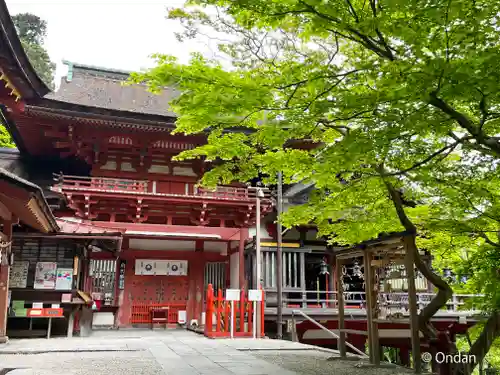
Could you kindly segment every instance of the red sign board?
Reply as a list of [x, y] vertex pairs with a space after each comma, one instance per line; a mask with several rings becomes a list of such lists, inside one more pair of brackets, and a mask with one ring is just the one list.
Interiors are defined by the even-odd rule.
[[28, 317], [42, 317], [46, 318], [55, 317], [63, 317], [63, 309], [61, 308], [44, 308], [40, 309], [28, 309], [27, 314]]

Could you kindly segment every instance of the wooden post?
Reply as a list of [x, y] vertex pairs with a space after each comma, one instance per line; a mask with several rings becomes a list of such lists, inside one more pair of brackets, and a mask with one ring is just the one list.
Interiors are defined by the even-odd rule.
[[300, 266], [299, 270], [300, 274], [300, 282], [301, 292], [302, 304], [302, 308], [307, 308], [307, 297], [306, 288], [305, 267], [305, 255], [302, 251], [300, 254]]
[[338, 268], [337, 263], [334, 256], [333, 258], [332, 256], [332, 287], [333, 295], [332, 293], [333, 304], [333, 308], [337, 308], [338, 304], [335, 297], [338, 290], [337, 276], [338, 272]]
[[334, 291], [336, 290], [335, 286], [334, 269], [334, 259], [332, 254], [329, 254], [327, 260], [328, 258], [328, 264], [330, 268], [330, 271], [327, 277], [328, 282], [329, 286], [329, 291], [328, 298], [327, 298], [329, 302], [327, 305], [328, 308], [333, 307], [331, 303], [331, 301], [335, 299], [334, 296]]
[[[9, 303], [9, 297], [8, 299], [9, 292], [8, 288], [9, 282], [9, 272], [10, 274], [9, 260], [11, 248], [7, 248], [2, 251], [0, 266], [0, 343], [4, 343], [8, 341], [7, 332], [7, 322]], [[5, 236], [5, 241], [9, 242], [12, 238], [12, 226], [13, 220], [2, 220], [3, 228], [3, 233]]]
[[411, 339], [412, 349], [411, 348], [415, 372], [419, 374], [422, 372], [422, 368], [420, 348], [420, 339], [418, 321], [417, 299], [415, 282], [414, 263], [414, 256], [412, 251], [409, 247], [409, 242], [414, 239], [411, 237], [404, 237], [405, 251], [405, 262], [406, 274], [408, 285], [408, 294], [410, 318]]
[[[214, 305], [213, 296], [214, 298], [214, 293], [213, 289], [212, 284], [209, 284], [207, 288], [206, 297], [206, 307], [205, 324], [204, 331], [206, 336], [210, 336], [213, 330], [213, 321]], [[217, 315], [217, 319], [219, 322], [219, 318]]]
[[260, 337], [263, 338], [265, 337], [265, 293], [263, 289], [261, 289], [262, 297], [262, 299], [260, 303], [260, 314], [261, 318], [260, 333]]
[[[244, 295], [245, 285], [246, 280], [245, 275], [245, 266], [244, 249], [245, 239], [244, 234], [246, 233], [242, 230], [240, 230], [239, 251], [239, 281], [240, 295]], [[239, 308], [240, 324], [240, 331], [244, 333], [244, 302], [240, 300], [239, 304]], [[235, 325], [236, 323], [236, 319], [234, 319]], [[235, 311], [235, 315], [237, 314]]]
[[375, 321], [374, 321], [377, 302], [377, 297], [375, 294], [377, 289], [374, 283], [374, 275], [373, 268], [371, 264], [372, 257], [372, 253], [368, 251], [365, 251], [364, 258], [365, 284], [366, 313], [367, 315], [368, 341], [370, 360], [371, 364], [380, 365], [380, 349], [377, 325]]
[[342, 260], [337, 258], [336, 262], [338, 270], [336, 273], [337, 293], [338, 319], [339, 338], [337, 341], [337, 348], [339, 351], [341, 357], [346, 357], [346, 335], [344, 331], [345, 329], [345, 319], [344, 302], [344, 298], [343, 293], [344, 293], [342, 281], [341, 279], [342, 275], [341, 269], [343, 264]]
[[74, 325], [74, 319], [76, 311], [76, 309], [72, 306], [68, 319], [67, 334], [68, 339], [73, 337]]
[[244, 248], [244, 242], [245, 244], [244, 231], [240, 229], [240, 236], [238, 249], [239, 261], [239, 287], [242, 291], [243, 290], [245, 286], [245, 269]]
[[408, 367], [410, 366], [409, 349], [406, 347], [403, 347], [399, 348], [399, 364], [403, 366]]
[[119, 296], [119, 291], [120, 291], [119, 287], [120, 275], [120, 270], [121, 260], [118, 256], [116, 259], [115, 268], [115, 272], [114, 289], [113, 304], [114, 306], [118, 306]]

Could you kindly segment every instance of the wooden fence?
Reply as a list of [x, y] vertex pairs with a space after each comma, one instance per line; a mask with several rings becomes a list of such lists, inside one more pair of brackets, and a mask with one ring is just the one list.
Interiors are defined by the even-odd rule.
[[[231, 317], [231, 302], [226, 300], [221, 289], [215, 292], [211, 284], [209, 284], [207, 289], [206, 300], [206, 310], [205, 333], [207, 337], [215, 338], [230, 337], [231, 333], [230, 327]], [[248, 296], [245, 291], [241, 291], [240, 301], [234, 301], [234, 337], [253, 337], [253, 302], [248, 300]], [[257, 307], [260, 303], [260, 319], [261, 325], [260, 332], [257, 332], [257, 337], [264, 337], [264, 291], [262, 291], [262, 301], [257, 303]]]
[[186, 304], [164, 303], [133, 303], [131, 309], [131, 313], [130, 324], [152, 324], [152, 311], [157, 309], [168, 308], [168, 313], [167, 317], [168, 321], [168, 324], [177, 324], [178, 320], [178, 312], [186, 310], [187, 306]]

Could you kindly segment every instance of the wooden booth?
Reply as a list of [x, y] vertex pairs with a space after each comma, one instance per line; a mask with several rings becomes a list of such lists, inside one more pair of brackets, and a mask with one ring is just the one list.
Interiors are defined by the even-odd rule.
[[0, 234], [0, 342], [5, 343], [8, 339], [6, 326], [7, 322], [8, 309], [11, 301], [11, 294], [9, 288], [10, 267], [13, 263], [14, 255], [12, 251], [12, 239], [13, 227], [18, 227], [29, 228], [40, 233], [54, 233], [59, 229], [56, 220], [52, 215], [47, 203], [43, 196], [41, 189], [37, 186], [10, 173], [5, 170], [0, 168], [0, 219], [2, 226]]
[[72, 335], [75, 327], [83, 335], [88, 334], [92, 325], [92, 304], [91, 291], [87, 289], [86, 280], [88, 276], [89, 254], [92, 250], [106, 251], [117, 256], [121, 246], [121, 233], [116, 231], [112, 233], [101, 228], [96, 228], [91, 225], [57, 219], [60, 230], [52, 234], [34, 233], [30, 231], [16, 232], [13, 237], [12, 248], [15, 255], [11, 270], [11, 276], [9, 284], [10, 298], [9, 318], [7, 328], [10, 337], [45, 337], [49, 338], [53, 335]]

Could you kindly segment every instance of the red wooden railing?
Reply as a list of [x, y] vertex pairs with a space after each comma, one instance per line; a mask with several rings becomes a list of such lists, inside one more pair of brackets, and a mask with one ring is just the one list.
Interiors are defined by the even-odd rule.
[[148, 181], [141, 180], [121, 179], [114, 178], [94, 177], [70, 176], [58, 175], [55, 176], [56, 186], [60, 188], [65, 188], [88, 190], [92, 190], [109, 191], [109, 190], [121, 192], [148, 192]]
[[131, 313], [130, 324], [152, 324], [152, 310], [164, 308], [168, 307], [168, 324], [177, 324], [178, 320], [178, 312], [186, 310], [187, 306], [186, 304], [164, 303], [134, 303], [131, 307]]
[[[150, 183], [144, 180], [137, 180], [97, 177], [90, 177], [59, 175], [55, 175], [54, 179], [56, 182], [52, 190], [63, 191], [85, 191], [102, 192], [131, 193], [144, 195], [161, 196], [172, 196], [203, 197], [214, 199], [244, 201], [249, 200], [253, 200], [257, 198], [257, 190], [254, 188], [223, 186], [219, 186], [214, 189], [201, 188], [193, 187], [192, 183], [181, 193], [163, 192], [154, 191]], [[262, 193], [261, 197], [264, 199], [270, 199], [270, 192], [266, 189], [262, 189]]]
[[[215, 338], [230, 337], [231, 333], [230, 327], [231, 317], [231, 302], [226, 300], [221, 289], [218, 290], [216, 295], [211, 284], [209, 284], [207, 289], [206, 300], [206, 313], [205, 330], [204, 332], [207, 337]], [[248, 300], [246, 292], [241, 290], [240, 301], [234, 301], [234, 337], [253, 337], [253, 302]], [[262, 291], [263, 296], [261, 302], [260, 315], [261, 327], [260, 332], [257, 332], [257, 337], [264, 337], [265, 334], [264, 329], [264, 291]]]

